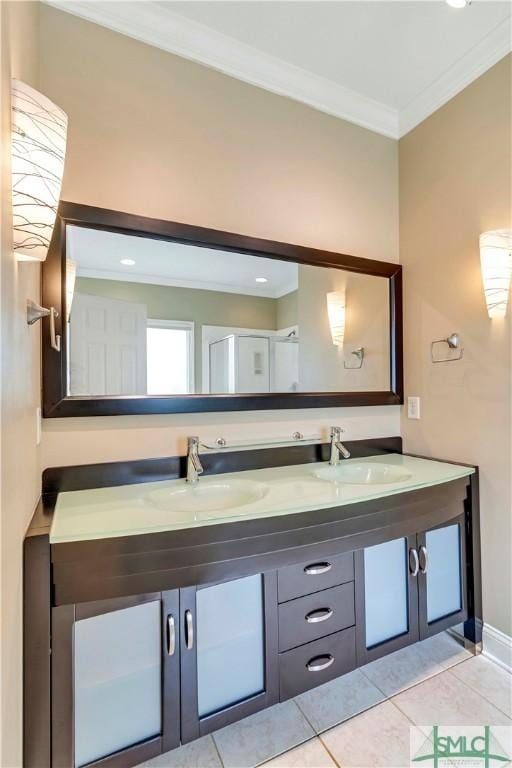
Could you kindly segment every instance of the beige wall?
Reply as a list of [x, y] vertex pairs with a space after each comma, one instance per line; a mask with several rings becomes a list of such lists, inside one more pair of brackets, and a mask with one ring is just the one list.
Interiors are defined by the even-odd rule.
[[[63, 199], [268, 238], [392, 261], [398, 260], [398, 235], [397, 142], [238, 81], [43, 5], [41, 9], [41, 89], [69, 114], [69, 137]], [[348, 427], [347, 436], [360, 437], [379, 434], [396, 434], [399, 427], [398, 408], [292, 411], [144, 418], [49, 420], [44, 426], [43, 465], [166, 455], [185, 450], [184, 436], [192, 429], [216, 437], [220, 431], [229, 437], [250, 429], [251, 435], [280, 435], [299, 429], [310, 432], [337, 422]]]
[[1, 246], [0, 301], [1, 351], [0, 468], [1, 490], [0, 504], [1, 522], [0, 532], [1, 668], [1, 725], [0, 765], [4, 768], [21, 767], [22, 641], [21, 608], [22, 573], [22, 539], [38, 498], [40, 483], [39, 457], [36, 445], [36, 408], [39, 403], [39, 330], [26, 325], [26, 298], [39, 299], [39, 265], [15, 262], [12, 247], [12, 211], [10, 204], [9, 150], [10, 146], [10, 76], [15, 77], [37, 86], [38, 35], [37, 30], [38, 9], [34, 3], [1, 2], [0, 7], [1, 53], [0, 109], [1, 131], [1, 207], [0, 218]]
[[[387, 279], [330, 269], [320, 269], [307, 265], [299, 265], [298, 318], [300, 343], [299, 348], [299, 388], [304, 391], [381, 391], [390, 389], [389, 343], [390, 323], [389, 316], [389, 284]], [[340, 347], [333, 344], [327, 309], [327, 294], [334, 291], [345, 295], [345, 322], [344, 345]], [[361, 346], [365, 352], [362, 366], [357, 370], [348, 370], [345, 366], [353, 367], [359, 363], [350, 353]]]
[[278, 330], [289, 328], [297, 324], [298, 322], [298, 290], [296, 290], [277, 298], [277, 315], [276, 326]]
[[[482, 231], [511, 226], [511, 56], [507, 57], [400, 141], [400, 253], [405, 275], [405, 367], [406, 394], [422, 397], [422, 417], [420, 421], [401, 420], [406, 448], [410, 451], [481, 465], [481, 481], [484, 620], [505, 633], [512, 634], [511, 607], [511, 447], [510, 312], [505, 320], [487, 318], [479, 267], [478, 237]], [[465, 352], [461, 363], [431, 365], [430, 342], [456, 331], [461, 334]]]

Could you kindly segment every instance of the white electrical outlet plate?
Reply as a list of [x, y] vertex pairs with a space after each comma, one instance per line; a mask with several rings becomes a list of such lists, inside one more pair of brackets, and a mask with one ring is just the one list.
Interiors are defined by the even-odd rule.
[[407, 398], [407, 414], [409, 419], [420, 419], [420, 414], [421, 410], [420, 405], [420, 397], [415, 396]]

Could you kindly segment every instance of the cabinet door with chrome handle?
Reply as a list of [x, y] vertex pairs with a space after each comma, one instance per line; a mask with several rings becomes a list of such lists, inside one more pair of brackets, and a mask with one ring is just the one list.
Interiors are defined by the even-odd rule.
[[248, 576], [224, 582], [184, 588], [180, 592], [182, 646], [181, 651], [182, 739], [184, 743], [224, 726], [277, 701], [278, 696], [277, 653], [277, 577], [275, 572]]
[[358, 638], [358, 664], [364, 664], [416, 641], [419, 636], [418, 593], [418, 581], [420, 566], [416, 535], [389, 540], [356, 552], [356, 630]]
[[467, 619], [465, 525], [465, 515], [461, 514], [448, 522], [418, 535], [419, 578], [418, 583], [420, 608], [419, 612], [421, 637], [427, 637], [466, 620]]

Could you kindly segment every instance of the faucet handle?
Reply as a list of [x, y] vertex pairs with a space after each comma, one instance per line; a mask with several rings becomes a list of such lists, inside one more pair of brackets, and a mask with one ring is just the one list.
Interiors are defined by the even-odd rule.
[[342, 428], [338, 426], [331, 426], [330, 429], [330, 437], [339, 439], [341, 435], [345, 430]]
[[200, 441], [198, 436], [188, 436], [187, 439], [187, 445], [189, 450], [192, 448], [199, 448]]

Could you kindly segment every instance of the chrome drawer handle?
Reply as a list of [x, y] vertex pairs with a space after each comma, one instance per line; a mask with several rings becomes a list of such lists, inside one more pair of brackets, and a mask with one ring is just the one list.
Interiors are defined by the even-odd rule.
[[[414, 548], [409, 549], [409, 569], [412, 576], [415, 577], [418, 575], [419, 569], [419, 559], [417, 550]], [[411, 561], [412, 558], [412, 563]]]
[[175, 652], [176, 645], [175, 624], [174, 616], [170, 613], [167, 618], [167, 653], [169, 656], [173, 656]]
[[305, 617], [306, 622], [313, 624], [322, 622], [327, 620], [332, 617], [333, 613], [333, 609], [327, 608], [322, 608], [309, 612]]
[[316, 563], [309, 565], [304, 568], [304, 572], [308, 575], [317, 575], [325, 573], [332, 569], [332, 564], [325, 562], [319, 562], [321, 563]]
[[422, 545], [419, 549], [419, 559], [420, 573], [424, 575], [427, 573], [428, 565], [428, 555], [426, 547]]
[[306, 664], [306, 668], [311, 672], [318, 672], [328, 668], [334, 663], [334, 658], [331, 654], [327, 654], [316, 657], [312, 659]]

